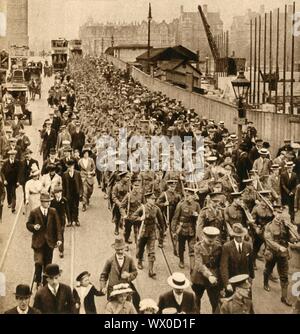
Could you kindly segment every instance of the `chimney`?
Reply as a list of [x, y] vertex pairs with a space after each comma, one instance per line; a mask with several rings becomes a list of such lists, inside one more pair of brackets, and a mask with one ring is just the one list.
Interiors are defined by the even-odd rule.
[[206, 17], [207, 15], [208, 9], [208, 5], [206, 4], [204, 4], [203, 7], [203, 11], [205, 15]]

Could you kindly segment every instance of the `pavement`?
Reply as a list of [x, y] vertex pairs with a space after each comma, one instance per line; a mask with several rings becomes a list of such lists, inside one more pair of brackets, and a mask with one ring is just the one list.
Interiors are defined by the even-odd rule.
[[[59, 264], [63, 271], [61, 278], [62, 282], [74, 287], [76, 277], [81, 271], [88, 270], [91, 274], [91, 281], [99, 289], [99, 278], [106, 260], [114, 254], [112, 246], [114, 239], [114, 226], [111, 221], [111, 214], [107, 206], [107, 202], [104, 198], [103, 194], [95, 182], [94, 193], [87, 211], [85, 212], [80, 211], [80, 227], [71, 227], [65, 229], [65, 257], [60, 260], [57, 248], [55, 252], [53, 262]], [[0, 272], [4, 273], [6, 283], [5, 296], [0, 297], [0, 313], [15, 306], [14, 292], [16, 285], [22, 283], [31, 285], [34, 271], [33, 254], [31, 247], [31, 234], [26, 228], [26, 222], [22, 212], [22, 190], [18, 188], [17, 199], [17, 213], [13, 214], [8, 210], [6, 202], [4, 206], [3, 222], [0, 226]], [[178, 268], [178, 259], [173, 254], [170, 240], [168, 235], [164, 250], [165, 258], [161, 250], [157, 247], [155, 269], [157, 276], [155, 280], [148, 277], [147, 261], [144, 262], [145, 269], [138, 272], [137, 278], [134, 283], [142, 298], [151, 298], [158, 302], [159, 295], [169, 290], [166, 280], [172, 271], [183, 271], [189, 278], [188, 259], [188, 254], [185, 255], [187, 264], [184, 270]], [[291, 309], [280, 303], [280, 287], [279, 283], [270, 282], [271, 292], [263, 291], [262, 280], [263, 262], [258, 262], [258, 268], [254, 282], [253, 291], [254, 308], [256, 313], [265, 313], [272, 314], [291, 313]], [[41, 157], [38, 152], [39, 142], [39, 134], [38, 130], [42, 128], [43, 121], [47, 118], [49, 110], [46, 99], [48, 90], [53, 83], [53, 78], [47, 78], [43, 80], [42, 93], [42, 99], [31, 102], [31, 109], [33, 113], [33, 126], [26, 125], [25, 129], [32, 142], [31, 148], [34, 152], [33, 157], [38, 159], [41, 164]], [[106, 297], [96, 297], [96, 304], [98, 313], [103, 313], [106, 302]], [[205, 292], [202, 302], [202, 313], [211, 314], [211, 308]], [[133, 243], [129, 250], [129, 254], [135, 258], [135, 247]]]

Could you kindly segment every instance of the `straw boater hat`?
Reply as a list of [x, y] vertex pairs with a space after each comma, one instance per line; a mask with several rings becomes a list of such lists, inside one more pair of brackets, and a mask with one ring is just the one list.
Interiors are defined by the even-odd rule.
[[185, 289], [189, 287], [190, 285], [190, 281], [186, 278], [184, 274], [179, 272], [175, 272], [167, 279], [167, 283], [168, 283], [170, 287], [177, 289]]
[[110, 298], [119, 295], [124, 294], [128, 294], [133, 292], [134, 291], [130, 288], [128, 283], [120, 283], [122, 284], [115, 285], [113, 288], [113, 290], [110, 295]]

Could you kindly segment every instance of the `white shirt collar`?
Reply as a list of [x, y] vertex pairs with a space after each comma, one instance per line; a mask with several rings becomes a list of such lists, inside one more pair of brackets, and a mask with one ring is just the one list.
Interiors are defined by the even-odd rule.
[[57, 293], [59, 288], [59, 283], [56, 288], [56, 293], [55, 295], [55, 291], [53, 287], [48, 284], [48, 287], [51, 292], [55, 297]]
[[125, 259], [125, 257], [122, 258], [124, 259], [119, 259], [116, 255], [117, 262], [119, 263], [120, 267], [122, 267], [124, 263]]
[[238, 243], [234, 238], [234, 242], [236, 246], [236, 248], [238, 251], [239, 253], [239, 247], [242, 251], [243, 248], [242, 246], [242, 242], [240, 243]]
[[46, 209], [41, 206], [40, 205], [40, 209], [43, 215], [47, 215], [48, 213], [48, 209]]
[[176, 294], [173, 289], [173, 294], [176, 301], [178, 305], [181, 305], [183, 298], [183, 293], [180, 295]]
[[19, 307], [18, 305], [17, 310], [19, 314], [28, 314], [29, 310], [29, 307], [26, 307], [28, 308], [24, 311], [22, 311]]

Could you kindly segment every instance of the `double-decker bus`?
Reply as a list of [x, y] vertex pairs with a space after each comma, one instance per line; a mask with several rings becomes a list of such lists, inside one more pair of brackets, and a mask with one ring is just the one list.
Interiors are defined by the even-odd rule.
[[82, 47], [82, 41], [77, 39], [73, 40], [72, 39], [69, 43], [70, 56], [73, 55], [83, 56], [81, 55], [83, 54]]
[[68, 58], [68, 42], [66, 39], [60, 38], [59, 39], [51, 41], [52, 59], [53, 71], [56, 72], [60, 72], [64, 71], [67, 66]]

